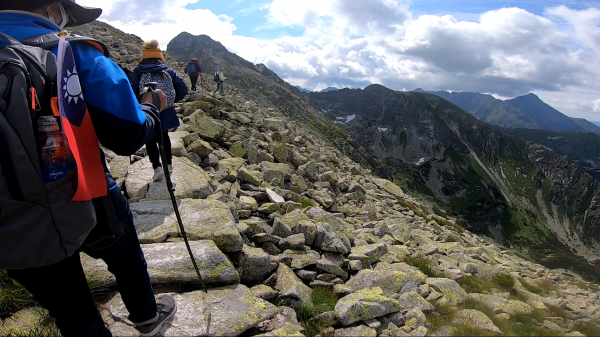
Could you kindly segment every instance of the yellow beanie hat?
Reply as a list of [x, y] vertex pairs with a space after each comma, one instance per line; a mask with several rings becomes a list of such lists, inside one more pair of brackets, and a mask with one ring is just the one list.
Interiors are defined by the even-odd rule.
[[145, 59], [150, 59], [155, 58], [162, 59], [163, 57], [161, 50], [159, 48], [159, 44], [157, 40], [150, 40], [152, 41], [145, 42], [143, 46], [142, 54], [142, 58]]

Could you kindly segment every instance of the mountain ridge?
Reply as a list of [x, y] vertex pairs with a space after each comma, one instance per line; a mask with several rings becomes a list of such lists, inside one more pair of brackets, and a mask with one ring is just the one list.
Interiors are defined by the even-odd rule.
[[[404, 168], [404, 172], [400, 172], [388, 163], [385, 154], [380, 153], [374, 156], [366, 145], [368, 141], [353, 136], [342, 131], [338, 125], [332, 125], [323, 112], [329, 109], [313, 104], [311, 97], [315, 95], [324, 95], [340, 93], [352, 93], [359, 89], [344, 89], [322, 93], [303, 94], [298, 89], [284, 81], [268, 69], [268, 77], [275, 77], [270, 81], [264, 81], [259, 77], [252, 77], [258, 70], [267, 71], [266, 67], [253, 65], [248, 62], [243, 62], [244, 71], [234, 68], [232, 77], [236, 84], [253, 98], [263, 102], [269, 102], [277, 107], [287, 116], [307, 124], [310, 128], [324, 136], [335, 146], [351, 158], [366, 167], [372, 168], [380, 175], [385, 178], [394, 179], [396, 174], [406, 174], [413, 171], [413, 167], [408, 167], [403, 163], [394, 163]], [[600, 227], [599, 214], [592, 212], [585, 219], [585, 223], [575, 236], [567, 234], [572, 232], [567, 223], [561, 222], [556, 229], [547, 228], [542, 222], [549, 218], [558, 217], [558, 213], [550, 210], [536, 212], [536, 223], [541, 236], [548, 237], [555, 243], [566, 245], [561, 256], [553, 259], [551, 264], [560, 263], [560, 258], [566, 258], [573, 248], [580, 255], [593, 260], [597, 254], [600, 244], [592, 238], [598, 237], [597, 233], [590, 237], [586, 235], [582, 236], [583, 232], [594, 232]], [[520, 142], [521, 149], [517, 149], [514, 145], [507, 148], [498, 148], [510, 157], [518, 152], [522, 153], [527, 148], [538, 156], [537, 160], [543, 161], [548, 165], [569, 166], [567, 170], [575, 178], [562, 181], [557, 180], [553, 187], [543, 198], [550, 199], [555, 190], [562, 196], [569, 195], [569, 205], [589, 205], [591, 201], [579, 202], [570, 199], [579, 200], [576, 192], [570, 194], [564, 190], [574, 186], [581, 176], [585, 176], [585, 183], [580, 187], [575, 188], [574, 191], [587, 190], [586, 196], [590, 194], [591, 187], [589, 182], [592, 177], [579, 170], [576, 166], [570, 167], [569, 162], [560, 162], [559, 158], [551, 150], [546, 148], [542, 150], [525, 142]], [[490, 181], [486, 185], [495, 186], [491, 189], [482, 186], [490, 192], [482, 196], [489, 201], [492, 208], [499, 208], [498, 216], [512, 219], [509, 223], [527, 213], [528, 209], [520, 208], [515, 214], [509, 215], [500, 209], [519, 204], [514, 197], [504, 197], [506, 201], [502, 201], [503, 195], [509, 195], [506, 190], [511, 188], [496, 177], [501, 174], [501, 167], [494, 172], [485, 174]], [[466, 173], [482, 169], [485, 171], [490, 169], [480, 161], [486, 158], [494, 162], [494, 151], [498, 151], [497, 139], [486, 140], [477, 137], [476, 132], [473, 142], [483, 149], [483, 159], [478, 159], [474, 156], [475, 163], [461, 163]], [[183, 39], [174, 38], [169, 44], [168, 51], [184, 59], [202, 52], [189, 46], [210, 50], [210, 46], [200, 44], [194, 44], [193, 36], [179, 34], [187, 38]], [[474, 116], [467, 114], [460, 117], [460, 124], [468, 125], [480, 123]], [[379, 85], [371, 85], [364, 89], [366, 92], [382, 90], [391, 95], [396, 92]], [[427, 187], [428, 179], [423, 179], [414, 186], [422, 192], [431, 193], [431, 188]], [[461, 141], [455, 141], [459, 153], [468, 153], [472, 151]], [[484, 225], [482, 231], [490, 234], [499, 232], [497, 227]], [[526, 155], [521, 155], [519, 160], [527, 160], [527, 170], [532, 171], [536, 170], [529, 160]], [[471, 212], [469, 204], [462, 203], [456, 208], [466, 212]], [[417, 103], [423, 108], [431, 105], [428, 98]], [[461, 132], [448, 132], [446, 137], [457, 139]], [[531, 181], [522, 182], [515, 173], [514, 178], [520, 183], [526, 183], [534, 194]], [[505, 240], [507, 235], [500, 230], [500, 235], [495, 238], [501, 241]], [[419, 161], [428, 155], [412, 158], [413, 162]], [[580, 215], [582, 211], [581, 207], [576, 206], [576, 214]], [[462, 186], [467, 181], [474, 182], [472, 177], [458, 184]], [[492, 130], [491, 126], [481, 124], [481, 128]], [[523, 240], [521, 246], [527, 248], [528, 240]], [[463, 110], [449, 102], [455, 111]], [[509, 228], [508, 234], [516, 229], [510, 227], [520, 225], [512, 224]], [[540, 204], [535, 197], [530, 200], [534, 204]], [[367, 108], [372, 108], [374, 103], [365, 103]], [[445, 197], [439, 190], [437, 195], [440, 199]], [[476, 220], [479, 216], [479, 210], [474, 213]], [[353, 110], [362, 105], [354, 103]], [[437, 160], [435, 156], [429, 156], [433, 162]], [[560, 238], [549, 236], [558, 235], [556, 231], [560, 232]], [[515, 139], [509, 139], [507, 143], [514, 143]], [[214, 64], [225, 61], [213, 60]], [[491, 141], [490, 146], [486, 146], [486, 142]], [[541, 259], [542, 255], [538, 255], [535, 259]], [[477, 222], [482, 220], [478, 220], [473, 223], [478, 227]], [[550, 170], [545, 174], [553, 174]], [[428, 165], [422, 165], [426, 170]], [[541, 185], [541, 180], [535, 183]], [[595, 208], [599, 203], [593, 203]], [[588, 240], [583, 244], [582, 239]], [[358, 123], [358, 119], [351, 122]], [[440, 185], [441, 181], [434, 183]], [[400, 142], [406, 141], [400, 138]], [[470, 202], [478, 202], [474, 199]], [[525, 223], [521, 221], [521, 226]]]
[[[535, 196], [538, 185], [550, 184], [545, 197], [552, 198], [559, 204], [567, 199], [555, 197], [563, 195], [579, 181], [584, 184], [584, 194], [593, 193], [598, 198], [595, 180], [573, 164], [565, 161], [549, 149], [530, 142], [506, 136], [449, 102], [445, 103], [436, 96], [424, 93], [398, 92], [374, 84], [364, 89], [345, 89], [330, 93], [309, 93], [312, 104], [326, 114], [342, 128], [359, 138], [359, 142], [367, 147], [372, 154], [391, 163], [385, 166], [391, 175], [403, 175], [397, 168], [403, 166], [415, 173], [406, 180], [412, 181], [417, 188], [454, 210], [468, 210], [470, 205], [461, 205], [465, 193], [475, 193], [469, 186], [479, 186], [488, 193], [477, 193], [483, 201], [487, 197], [489, 205], [496, 205], [498, 212], [489, 207], [470, 219], [477, 228], [477, 223], [486, 224], [477, 231], [497, 231], [488, 223], [492, 218], [509, 217], [516, 227], [524, 226], [525, 222], [516, 219], [522, 215], [507, 215], [501, 210], [519, 205], [522, 194], [515, 192], [516, 183], [525, 185], [532, 193], [530, 205], [517, 212], [537, 211], [533, 205], [541, 205]], [[514, 172], [525, 170], [533, 177], [540, 174], [540, 179], [527, 182], [514, 173], [512, 183], [501, 177], [508, 175], [507, 170]], [[568, 201], [578, 215], [585, 211], [580, 207], [584, 204], [595, 209], [595, 203], [588, 197], [581, 199]], [[573, 179], [560, 182], [550, 167], [562, 167]], [[594, 220], [586, 227], [592, 232], [580, 233], [578, 237], [597, 237], [598, 221]], [[572, 244], [581, 248], [580, 253], [592, 259], [598, 249], [597, 243], [591, 243], [594, 247], [587, 254], [577, 238]], [[542, 211], [534, 222], [542, 229], [547, 219], [556, 217]], [[563, 243], [567, 238], [568, 226], [563, 222]], [[350, 121], [338, 119], [349, 115], [354, 116]], [[416, 169], [412, 163], [427, 161]], [[472, 163], [461, 159], [472, 155]], [[510, 236], [515, 229], [507, 228], [506, 234]], [[489, 181], [482, 185], [480, 181]]]
[[569, 117], [558, 111], [542, 101], [536, 95], [532, 93], [504, 101], [497, 99], [490, 95], [470, 92], [425, 91], [419, 87], [418, 90], [436, 95], [450, 101], [485, 122], [502, 127], [507, 128], [544, 129], [551, 131], [584, 131], [600, 133], [600, 127], [597, 127], [585, 119]]

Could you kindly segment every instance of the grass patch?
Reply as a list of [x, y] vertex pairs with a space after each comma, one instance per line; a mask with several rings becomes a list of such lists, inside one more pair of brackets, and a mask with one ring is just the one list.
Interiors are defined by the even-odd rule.
[[403, 199], [401, 199], [397, 202], [402, 206], [408, 208], [413, 211], [415, 215], [425, 218], [429, 213], [425, 207], [420, 207]]
[[572, 316], [570, 312], [558, 306], [556, 306], [549, 304], [545, 304], [546, 308], [547, 306], [548, 317], [561, 317], [567, 319], [571, 319]]
[[482, 293], [494, 289], [498, 289], [509, 292], [516, 296], [516, 291], [514, 290], [514, 286], [516, 282], [512, 276], [508, 274], [499, 273], [490, 278], [479, 278], [472, 276], [465, 276], [457, 280], [457, 283], [468, 293]]
[[502, 273], [498, 273], [492, 277], [492, 282], [497, 285], [501, 288], [505, 290], [509, 290], [513, 289], [516, 283], [516, 282], [515, 278], [511, 275]]
[[313, 289], [311, 296], [311, 303], [303, 305], [296, 310], [296, 315], [299, 322], [304, 328], [306, 337], [312, 337], [317, 335], [324, 329], [328, 327], [328, 326], [312, 319], [316, 316], [324, 312], [333, 311], [336, 304], [340, 297], [330, 289], [319, 287]]
[[559, 292], [560, 289], [558, 287], [554, 282], [548, 279], [542, 279], [534, 282], [533, 284], [528, 282], [521, 278], [519, 280], [525, 289], [526, 288], [530, 292], [544, 296], [548, 295], [551, 291]]
[[466, 230], [464, 227], [456, 223], [443, 218], [437, 217], [433, 219], [440, 225], [453, 228], [458, 230], [460, 233], [464, 233]]
[[558, 286], [551, 280], [547, 279], [542, 279], [538, 281], [537, 280], [536, 285], [541, 289], [541, 293], [542, 295], [546, 295], [548, 294], [552, 291], [559, 292], [560, 290]]
[[30, 293], [23, 287], [15, 281], [10, 278], [5, 270], [0, 270], [0, 318], [4, 319], [10, 316], [16, 312], [22, 309], [36, 305], [36, 302], [32, 294]]
[[600, 326], [594, 325], [588, 323], [584, 323], [578, 322], [580, 323], [576, 323], [572, 330], [578, 331], [583, 334], [587, 336], [600, 336]]
[[508, 322], [508, 327], [507, 332], [501, 328], [500, 328], [506, 335], [529, 336], [549, 336], [547, 337], [562, 336], [559, 332], [554, 331], [541, 327], [538, 322], [533, 315], [516, 314], [511, 316], [511, 318]]
[[444, 325], [448, 324], [448, 322], [452, 322], [456, 316], [457, 312], [456, 307], [446, 304], [435, 304], [435, 311], [426, 314], [427, 322], [431, 325], [431, 329], [435, 331], [435, 330]]
[[311, 304], [305, 304], [301, 306], [296, 310], [296, 315], [299, 322], [306, 322], [316, 315], [317, 313], [318, 315], [316, 308]]
[[539, 287], [533, 284], [532, 284], [521, 278], [519, 278], [520, 283], [522, 284], [524, 288], [528, 290], [530, 292], [537, 294], [542, 294], [542, 289]]
[[317, 323], [313, 321], [309, 321], [305, 324], [303, 324], [305, 330], [303, 334], [307, 337], [313, 337], [319, 335], [322, 331], [328, 327], [327, 325]]
[[[536, 310], [531, 314], [517, 314], [513, 315], [507, 320], [499, 318], [495, 315], [494, 310], [484, 302], [470, 298], [460, 304], [457, 310], [468, 309], [474, 309], [482, 312], [491, 319], [494, 324], [503, 332], [505, 336], [560, 336], [560, 333], [542, 327], [541, 324], [546, 317], [565, 317], [553, 311], [549, 306], [549, 310]], [[490, 332], [488, 330], [487, 334], [480, 334], [476, 333], [471, 336], [488, 336]], [[454, 336], [467, 336], [463, 334], [451, 335]], [[564, 311], [562, 308], [556, 308], [558, 309]], [[493, 337], [497, 335], [492, 333]]]
[[48, 316], [40, 320], [36, 326], [32, 327], [27, 330], [23, 331], [22, 330], [17, 333], [9, 331], [4, 332], [6, 337], [60, 337], [62, 336], [59, 330], [56, 326], [52, 317]]
[[330, 158], [329, 161], [334, 167], [339, 168], [340, 168], [340, 164], [338, 160], [334, 158]]
[[313, 290], [311, 296], [311, 300], [313, 304], [317, 309], [319, 313], [330, 311], [333, 311], [340, 297], [332, 291], [325, 288], [318, 287]]
[[433, 269], [434, 263], [433, 261], [424, 257], [418, 256], [416, 257], [405, 257], [403, 261], [407, 264], [417, 268], [424, 274], [430, 277], [441, 278], [447, 278], [446, 276], [440, 273]]
[[465, 276], [455, 281], [468, 293], [482, 293], [487, 290], [488, 291], [495, 288], [495, 284], [491, 281], [487, 279], [474, 277], [475, 276]]
[[277, 307], [281, 306], [282, 302], [281, 298], [279, 298], [278, 296], [270, 300], [267, 301]]
[[114, 289], [105, 285], [105, 284], [98, 280], [93, 279], [88, 277], [87, 280], [88, 286], [92, 295], [93, 298], [99, 298], [111, 295], [117, 289]]
[[491, 331], [479, 328], [477, 326], [460, 324], [453, 327], [452, 332], [450, 336], [455, 337], [463, 337], [484, 336], [497, 336], [497, 334]]
[[301, 198], [295, 201], [300, 204], [301, 204], [302, 208], [302, 209], [310, 207], [314, 207], [316, 206], [315, 202], [309, 199], [303, 198]]

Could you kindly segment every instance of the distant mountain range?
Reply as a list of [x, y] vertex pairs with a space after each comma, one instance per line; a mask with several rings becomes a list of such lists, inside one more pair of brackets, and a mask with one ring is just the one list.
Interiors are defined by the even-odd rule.
[[[423, 92], [404, 92], [389, 89], [379, 85], [370, 85], [363, 89], [342, 89], [331, 92], [316, 92], [308, 94], [311, 105], [334, 123], [342, 131], [332, 130], [323, 134], [350, 133], [375, 161], [371, 166], [382, 175], [389, 177], [409, 191], [432, 201], [470, 230], [479, 233], [487, 233], [499, 241], [506, 241], [525, 250], [544, 263], [577, 264], [569, 256], [573, 253], [595, 260], [600, 252], [600, 245], [597, 241], [600, 229], [600, 187], [597, 180], [582, 167], [586, 163], [589, 171], [598, 166], [600, 135], [588, 132], [565, 132], [525, 129], [504, 129], [484, 123], [446, 98]], [[462, 104], [466, 102], [477, 103], [479, 107], [495, 107], [496, 115], [527, 116], [531, 125], [546, 125], [521, 110], [537, 100], [542, 103], [535, 106], [541, 109], [543, 102], [531, 95], [504, 102], [485, 94], [458, 94], [450, 98]], [[540, 144], [525, 140], [534, 136]], [[520, 131], [513, 136], [506, 131]], [[578, 164], [565, 158], [577, 159]]]
[[313, 91], [306, 89], [305, 89], [299, 86], [295, 86], [295, 88], [297, 88], [300, 92], [305, 93], [310, 93]]
[[413, 91], [429, 93], [443, 98], [453, 103], [459, 107], [473, 115], [480, 120], [497, 126], [508, 128], [542, 129], [552, 131], [567, 131], [592, 132], [600, 134], [600, 127], [584, 119], [570, 117], [565, 115], [542, 101], [539, 97], [532, 93], [509, 100], [504, 101], [497, 99], [490, 95], [468, 92], [425, 91], [419, 88]]
[[[317, 92], [325, 92], [336, 91], [340, 89], [333, 87], [328, 87], [320, 91]], [[300, 92], [305, 93], [312, 93], [313, 91], [306, 89], [303, 88], [299, 86], [295, 86]]]

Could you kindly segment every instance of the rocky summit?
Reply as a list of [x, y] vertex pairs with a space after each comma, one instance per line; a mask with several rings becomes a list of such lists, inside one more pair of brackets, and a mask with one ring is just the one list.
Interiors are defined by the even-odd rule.
[[[600, 287], [565, 269], [550, 269], [521, 257], [487, 237], [477, 235], [433, 211], [432, 207], [417, 200], [392, 182], [382, 178], [344, 154], [306, 122], [291, 117], [269, 101], [253, 99], [242, 86], [228, 81], [225, 96], [208, 94], [213, 89], [205, 79], [198, 92], [193, 92], [175, 106], [183, 125], [172, 133], [175, 193], [190, 244], [208, 291], [202, 291], [181, 235], [164, 181], [152, 182], [152, 168], [143, 150], [127, 158], [105, 150], [111, 170], [129, 200], [156, 295], [172, 294], [178, 306], [177, 315], [159, 331], [162, 336], [468, 336], [480, 335], [577, 336], [597, 335], [600, 322]], [[138, 336], [115, 286], [115, 280], [100, 260], [81, 256], [91, 290], [106, 323], [114, 336]], [[117, 62], [132, 66], [138, 39], [124, 40], [125, 34], [98, 22], [80, 31], [108, 43]], [[51, 325], [42, 309], [31, 307], [15, 313], [1, 322], [0, 335], [26, 335], [44, 325]], [[168, 65], [181, 72], [185, 63], [169, 55]]]

